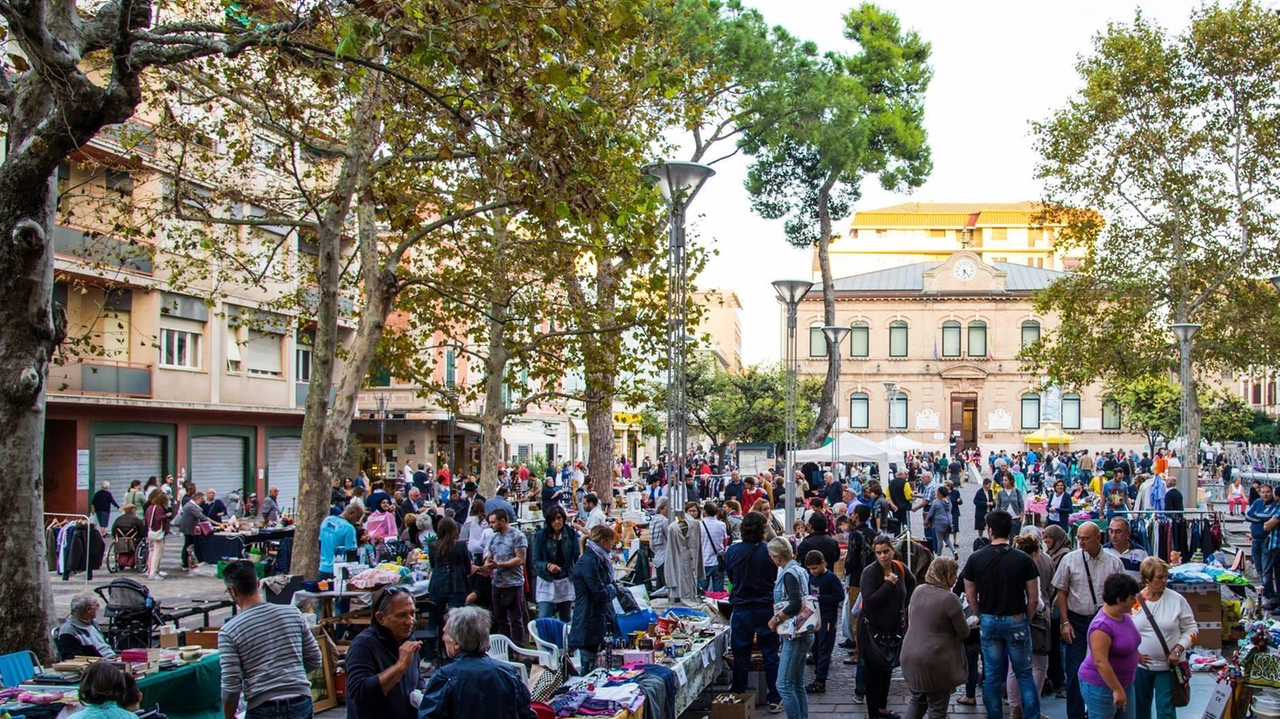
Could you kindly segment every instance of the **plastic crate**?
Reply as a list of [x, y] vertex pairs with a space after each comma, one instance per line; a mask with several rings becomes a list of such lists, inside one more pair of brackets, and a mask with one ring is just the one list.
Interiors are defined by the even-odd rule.
[[[216, 571], [216, 577], [220, 579], [224, 578], [225, 569], [233, 561], [240, 561], [238, 560], [219, 560]], [[255, 572], [259, 579], [265, 578], [268, 565], [264, 562], [254, 562]]]

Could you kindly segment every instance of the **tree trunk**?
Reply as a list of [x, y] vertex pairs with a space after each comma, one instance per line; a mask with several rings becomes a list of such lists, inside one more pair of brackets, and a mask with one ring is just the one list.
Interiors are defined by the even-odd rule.
[[0, 288], [4, 296], [10, 298], [7, 310], [0, 313], [0, 468], [0, 488], [6, 500], [0, 504], [0, 522], [6, 528], [0, 541], [0, 628], [0, 654], [32, 649], [45, 661], [53, 657], [48, 628], [54, 606], [48, 576], [43, 518], [43, 453], [46, 400], [45, 382], [51, 357], [61, 340], [65, 324], [52, 308], [53, 272], [53, 249], [46, 230], [53, 225], [53, 191], [48, 180], [33, 183], [21, 198], [4, 192], [5, 205], [0, 210]]
[[[598, 497], [606, 512], [612, 507], [614, 454], [613, 407], [617, 378], [616, 370], [618, 354], [621, 348], [621, 333], [610, 332], [594, 335], [594, 341], [584, 356], [584, 374], [589, 445], [588, 467], [592, 490]], [[596, 280], [595, 327], [612, 327], [615, 323], [616, 288], [618, 281], [617, 273], [621, 266], [607, 255], [597, 263]]]
[[[830, 264], [829, 245], [832, 234], [832, 226], [829, 208], [829, 196], [835, 180], [830, 178], [820, 191], [818, 200], [819, 206], [820, 234], [818, 242], [818, 253], [821, 276], [824, 313], [824, 325], [835, 325], [835, 311], [833, 278]], [[840, 351], [828, 352], [828, 368], [821, 395], [818, 415], [814, 425], [804, 443], [805, 448], [810, 449], [820, 447], [825, 436], [833, 430], [837, 416], [836, 397], [841, 366]]]
[[[378, 133], [372, 116], [381, 95], [377, 82], [369, 82], [356, 110], [358, 120], [352, 124], [349, 153], [344, 157], [334, 189], [322, 216], [317, 235], [318, 250], [316, 273], [318, 297], [315, 340], [300, 451], [300, 479], [297, 522], [292, 559], [293, 571], [313, 579], [319, 568], [319, 524], [329, 515], [330, 487], [341, 471], [359, 382], [343, 382], [342, 392], [330, 406], [330, 395], [334, 388], [339, 340], [338, 327], [342, 266], [341, 243], [357, 188], [366, 189], [370, 179], [367, 175], [368, 155]], [[362, 310], [356, 339], [347, 366], [347, 373], [357, 368], [362, 379], [381, 336], [394, 287], [376, 281], [368, 293], [372, 299]], [[366, 279], [380, 276], [366, 272]]]

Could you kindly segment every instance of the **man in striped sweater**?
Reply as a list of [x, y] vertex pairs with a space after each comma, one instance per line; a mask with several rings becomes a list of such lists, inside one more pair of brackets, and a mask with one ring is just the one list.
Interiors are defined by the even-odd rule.
[[242, 694], [248, 708], [244, 719], [307, 719], [312, 716], [311, 687], [307, 673], [321, 667], [322, 659], [318, 644], [296, 607], [268, 604], [262, 599], [254, 566], [250, 561], [241, 560], [229, 564], [224, 573], [225, 585], [239, 612], [223, 625], [219, 633], [218, 646], [220, 652], [222, 701], [225, 719], [234, 719]]

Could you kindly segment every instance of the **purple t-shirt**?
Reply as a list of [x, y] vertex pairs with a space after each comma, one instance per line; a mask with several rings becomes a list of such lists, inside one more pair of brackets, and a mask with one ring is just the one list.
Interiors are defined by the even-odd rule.
[[[1100, 610], [1089, 625], [1088, 636], [1095, 631], [1102, 631], [1111, 636], [1109, 660], [1118, 680], [1122, 686], [1128, 687], [1133, 683], [1139, 661], [1138, 649], [1141, 641], [1140, 634], [1129, 614], [1124, 614], [1119, 620], [1113, 619]], [[1078, 677], [1081, 680], [1097, 686], [1107, 686], [1105, 682], [1098, 671], [1091, 652], [1080, 666]]]

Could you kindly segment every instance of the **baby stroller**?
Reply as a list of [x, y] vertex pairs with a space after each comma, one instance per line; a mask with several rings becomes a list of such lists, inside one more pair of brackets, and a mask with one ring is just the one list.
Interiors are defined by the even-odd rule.
[[154, 633], [163, 623], [159, 602], [152, 598], [147, 587], [134, 579], [121, 577], [112, 580], [109, 584], [98, 587], [94, 591], [101, 597], [104, 607], [104, 616], [108, 622], [103, 632], [109, 644], [118, 652], [124, 649], [151, 648]]
[[146, 570], [148, 548], [146, 542], [136, 536], [134, 530], [125, 530], [114, 537], [107, 551], [107, 568], [110, 573], [116, 573], [125, 569]]

